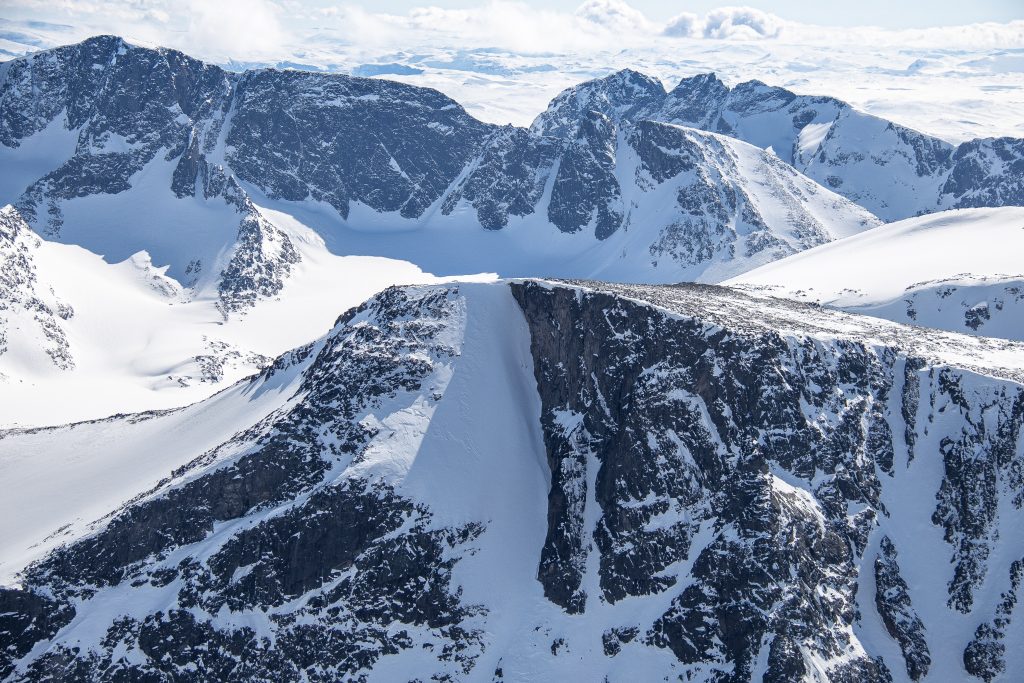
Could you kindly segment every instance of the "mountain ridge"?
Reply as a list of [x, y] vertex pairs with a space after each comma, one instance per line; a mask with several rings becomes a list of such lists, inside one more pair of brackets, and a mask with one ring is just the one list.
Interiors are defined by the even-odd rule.
[[[282, 356], [268, 369], [206, 403], [213, 409], [261, 401], [242, 421], [214, 428], [196, 421], [203, 409], [0, 436], [0, 451], [17, 451], [61, 433], [50, 457], [63, 460], [76, 443], [92, 443], [114, 460], [130, 457], [140, 440], [160, 444], [148, 482], [98, 489], [114, 514], [66, 528], [21, 576], [20, 587], [0, 589], [0, 627], [10, 643], [0, 674], [19, 681], [58, 676], [71, 680], [137, 675], [234, 677], [238, 680], [361, 677], [371, 680], [432, 674], [462, 680], [591, 674], [613, 680], [670, 675], [710, 681], [766, 680], [890, 681], [1007, 680], [1020, 658], [1011, 647], [1023, 625], [995, 597], [1013, 594], [1021, 501], [1014, 502], [1024, 395], [1020, 366], [999, 370], [1001, 354], [1019, 354], [1018, 344], [929, 331], [706, 285], [658, 286], [520, 280], [389, 289], [341, 316], [329, 335]], [[24, 461], [8, 475], [26, 477], [34, 465]], [[183, 438], [163, 441], [154, 436], [170, 428]], [[211, 446], [189, 446], [200, 434]]]
[[[377, 79], [273, 69], [231, 73], [172, 51], [133, 47], [109, 35], [12, 61], [5, 72], [0, 102], [1, 154], [25, 174], [25, 191], [8, 189], [23, 216], [45, 237], [77, 243], [102, 254], [144, 249], [183, 285], [219, 286], [227, 310], [248, 308], [256, 298], [276, 295], [293, 262], [287, 236], [259, 215], [251, 201], [331, 207], [341, 228], [394, 232], [512, 230], [511, 222], [550, 233], [563, 262], [591, 253], [575, 270], [552, 274], [595, 277], [617, 267], [616, 279], [693, 279], [718, 266], [734, 273], [758, 263], [748, 260], [745, 232], [756, 232], [761, 248], [773, 244], [775, 257], [877, 224], [869, 213], [798, 177], [766, 173], [729, 161], [727, 157], [760, 155], [741, 143], [706, 133], [662, 134], [689, 163], [674, 162], [675, 173], [635, 178], [620, 169], [635, 154], [660, 154], [656, 148], [638, 149], [633, 131], [597, 117], [582, 116], [568, 141], [477, 122], [456, 102], [436, 91]], [[223, 253], [245, 239], [256, 241], [240, 250], [256, 258], [242, 278]], [[712, 246], [681, 251], [662, 244], [674, 229]], [[323, 231], [324, 239], [341, 249], [362, 239], [337, 228]], [[668, 181], [687, 183], [674, 202], [656, 198], [653, 190]], [[504, 275], [550, 274], [504, 265], [492, 246], [486, 253]], [[133, 224], [125, 206], [147, 206], [149, 226]], [[715, 173], [715, 157], [733, 165], [722, 182], [701, 177]], [[465, 273], [492, 267], [459, 263], [443, 274]], [[535, 238], [519, 245], [520, 264], [527, 264]], [[757, 216], [785, 203], [768, 224]], [[218, 215], [223, 200], [241, 219]], [[713, 204], [694, 222], [700, 203]], [[630, 227], [648, 234], [620, 235]], [[816, 202], [829, 204], [829, 211], [815, 210]], [[54, 166], [37, 179], [36, 168]], [[694, 181], [679, 175], [695, 171]], [[176, 237], [188, 228], [187, 241]]]
[[1024, 209], [1014, 207], [953, 210], [894, 223], [763, 266], [726, 281], [727, 285], [802, 301], [811, 301], [850, 311], [933, 328], [1018, 340], [1024, 338], [1024, 329], [1020, 325], [1020, 307], [1024, 301], [1024, 274], [1013, 256], [1017, 244], [1024, 240]]
[[[1015, 138], [981, 138], [954, 145], [915, 130], [857, 110], [834, 97], [802, 95], [752, 79], [729, 88], [713, 72], [685, 78], [667, 92], [661, 82], [634, 70], [627, 69], [565, 89], [534, 121], [530, 129], [541, 134], [565, 135], [565, 121], [592, 105], [618, 122], [649, 120], [680, 124], [731, 136], [773, 151], [782, 159], [821, 184], [858, 203], [887, 222], [944, 209], [1024, 204], [1020, 188], [1024, 142]], [[1017, 161], [1013, 171], [999, 173], [1005, 163]]]

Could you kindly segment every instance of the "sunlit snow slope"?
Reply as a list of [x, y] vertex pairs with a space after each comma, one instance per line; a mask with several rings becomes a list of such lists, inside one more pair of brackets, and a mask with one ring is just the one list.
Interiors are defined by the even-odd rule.
[[408, 262], [376, 257], [334, 256], [313, 232], [291, 222], [288, 233], [301, 257], [279, 294], [242, 314], [224, 315], [215, 287], [186, 289], [166, 275], [167, 267], [156, 268], [144, 250], [113, 264], [84, 248], [40, 239], [10, 207], [0, 210], [0, 382], [0, 426], [32, 426], [103, 417], [114, 413], [167, 408], [197, 401], [266, 365], [275, 355], [324, 333], [341, 310], [390, 285], [438, 280]]
[[871, 231], [818, 247], [767, 265], [731, 279], [725, 284], [899, 321], [948, 330], [1020, 340], [1024, 337], [1024, 211], [1021, 207], [948, 211], [889, 224]]

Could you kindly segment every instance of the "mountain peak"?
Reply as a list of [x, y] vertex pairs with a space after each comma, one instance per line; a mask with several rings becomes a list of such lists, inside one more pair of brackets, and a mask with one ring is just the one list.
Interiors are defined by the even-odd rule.
[[677, 85], [670, 93], [672, 96], [682, 96], [694, 92], [701, 92], [709, 90], [724, 92], [728, 92], [729, 88], [724, 83], [713, 71], [682, 78]]
[[606, 76], [588, 81], [567, 89], [551, 101], [547, 110], [538, 116], [530, 128], [535, 133], [563, 138], [574, 134], [578, 120], [589, 111], [596, 111], [608, 117], [617, 124], [623, 121], [635, 119], [639, 113], [648, 111], [657, 106], [665, 96], [665, 90], [660, 81], [640, 72], [630, 69], [623, 69]]

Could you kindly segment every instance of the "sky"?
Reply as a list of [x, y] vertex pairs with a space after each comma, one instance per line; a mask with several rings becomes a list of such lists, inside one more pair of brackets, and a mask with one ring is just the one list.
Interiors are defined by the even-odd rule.
[[[259, 60], [282, 51], [282, 46], [306, 43], [313, 33], [329, 33], [332, 39], [350, 45], [438, 45], [565, 51], [646, 44], [654, 37], [742, 40], [783, 39], [789, 41], [830, 43], [845, 41], [946, 45], [1024, 47], [1024, 0], [853, 0], [846, 2], [809, 2], [805, 0], [748, 0], [741, 6], [729, 6], [728, 0], [483, 0], [169, 0], [0, 0], [0, 18], [27, 25], [31, 34], [45, 22], [69, 26], [69, 39], [99, 32], [116, 33], [132, 39], [183, 49], [213, 59]], [[957, 27], [975, 25], [971, 32], [939, 27]], [[0, 39], [6, 37], [0, 22]]]
[[[959, 25], [990, 21], [1001, 22], [1024, 18], [1024, 0], [854, 0], [847, 2], [811, 2], [807, 0], [747, 0], [737, 3], [777, 15], [785, 19], [830, 26], [877, 26], [887, 28], [921, 28]], [[660, 0], [633, 0], [630, 4], [653, 21], [665, 21], [682, 12], [704, 13], [731, 3], [720, 0], [683, 0], [675, 2]], [[478, 0], [362, 0], [352, 3], [371, 11], [403, 13], [417, 7], [432, 5], [448, 8], [467, 8], [481, 5]], [[578, 0], [548, 0], [542, 3], [535, 0], [525, 3], [533, 6], [572, 12], [579, 6]], [[321, 7], [338, 3], [316, 2]]]

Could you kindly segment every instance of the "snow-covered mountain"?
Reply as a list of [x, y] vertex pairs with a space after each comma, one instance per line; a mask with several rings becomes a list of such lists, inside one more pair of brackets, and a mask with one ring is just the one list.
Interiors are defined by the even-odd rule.
[[529, 129], [482, 123], [441, 92], [383, 80], [275, 68], [232, 72], [171, 50], [143, 48], [105, 35], [0, 64], [0, 204], [0, 290], [0, 425], [0, 473], [0, 680], [470, 681], [657, 680], [836, 683], [975, 680], [1009, 683], [1024, 666], [1024, 623], [1016, 608], [1024, 567], [1024, 277], [1016, 264], [1024, 227], [1024, 150], [1019, 139], [974, 140], [955, 147], [824, 97], [799, 96], [755, 81], [729, 88], [711, 74], [683, 80], [674, 91], [633, 70], [582, 84], [559, 95]]
[[[267, 204], [292, 215], [317, 211], [319, 232], [334, 252], [398, 256], [442, 275], [491, 270], [507, 275], [555, 275], [647, 281], [714, 280], [878, 223], [873, 216], [735, 139], [641, 122], [634, 127], [585, 111], [571, 120], [571, 134], [552, 137], [481, 123], [440, 92], [382, 80], [273, 69], [232, 73], [172, 51], [134, 47], [115, 37], [102, 37], [8, 62], [4, 70], [0, 110], [0, 158], [17, 170], [5, 177], [5, 196], [42, 235], [119, 259], [143, 249], [185, 287], [217, 282], [227, 309], [249, 307], [256, 298], [277, 295], [299, 256], [289, 238], [260, 209]], [[517, 233], [497, 240], [480, 234], [485, 230]]]
[[2, 572], [18, 585], [0, 589], [0, 676], [13, 680], [177, 679], [264, 680], [475, 680], [908, 681], [1010, 681], [1021, 668], [1024, 622], [1015, 611], [1022, 572], [1021, 459], [1024, 392], [1020, 343], [932, 331], [706, 285], [655, 286], [519, 281], [390, 289], [340, 317], [330, 334], [280, 357], [264, 372], [194, 407], [39, 430], [8, 431], [0, 439]]
[[954, 331], [1024, 341], [1024, 268], [1018, 255], [1024, 250], [1024, 208], [1007, 207], [995, 209], [969, 209], [945, 212], [889, 224], [866, 233], [815, 248], [743, 274], [726, 283], [747, 290], [816, 303], [901, 322]]
[[[352, 305], [382, 286], [481, 272], [518, 276], [589, 277], [631, 282], [714, 281], [879, 224], [874, 216], [801, 175], [769, 153], [727, 136], [647, 120], [623, 126], [598, 113], [581, 113], [571, 133], [555, 137], [481, 123], [437, 91], [381, 80], [275, 69], [233, 73], [169, 50], [140, 48], [108, 35], [3, 63], [0, 78], [0, 200], [17, 206], [3, 212], [25, 237], [4, 249], [33, 264], [31, 291], [11, 292], [1, 324], [0, 375], [14, 398], [3, 424], [40, 425], [50, 396], [60, 395], [48, 418], [66, 422], [139, 408], [154, 409], [184, 404], [259, 368], [259, 363], [325, 331], [338, 305]], [[82, 402], [75, 387], [108, 398]], [[380, 272], [364, 276], [369, 262]]]
[[673, 90], [666, 92], [660, 81], [628, 69], [606, 77], [581, 84], [563, 91], [535, 121], [530, 129], [539, 134], [564, 135], [582, 111], [599, 111], [619, 124], [644, 120], [664, 121], [721, 133], [769, 150], [810, 178], [862, 206], [884, 220], [891, 221], [948, 208], [1024, 205], [1024, 140], [1013, 138], [977, 139], [954, 146], [939, 139], [854, 109], [850, 105], [831, 97], [803, 96], [753, 80], [730, 88], [712, 73], [682, 79]]
[[37, 265], [37, 253], [43, 243], [11, 206], [0, 209], [0, 353], [18, 358], [15, 364], [31, 367], [41, 365], [66, 369], [75, 367], [65, 332], [64, 323], [74, 316], [74, 309], [60, 298], [46, 280], [40, 281]]

